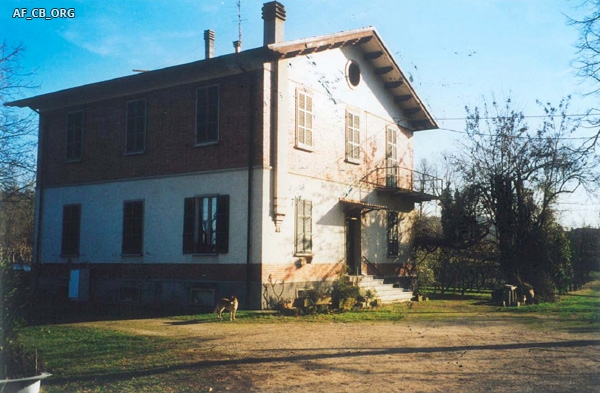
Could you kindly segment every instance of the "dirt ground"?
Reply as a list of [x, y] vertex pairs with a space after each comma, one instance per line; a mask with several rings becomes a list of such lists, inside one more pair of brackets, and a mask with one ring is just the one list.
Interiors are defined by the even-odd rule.
[[195, 346], [189, 349], [190, 363], [206, 376], [207, 386], [198, 386], [198, 392], [225, 391], [294, 392], [594, 392], [600, 392], [600, 332], [559, 330], [533, 331], [522, 325], [507, 326], [505, 320], [486, 317], [481, 319], [446, 319], [442, 321], [351, 323], [311, 323], [299, 322], [260, 324], [232, 322], [188, 323], [163, 319], [93, 323], [96, 327], [101, 326], [141, 334], [188, 338], [195, 337]]

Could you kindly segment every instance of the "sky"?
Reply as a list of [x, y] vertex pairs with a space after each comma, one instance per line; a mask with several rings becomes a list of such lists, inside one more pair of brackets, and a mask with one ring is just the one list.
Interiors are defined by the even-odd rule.
[[[465, 105], [473, 109], [484, 100], [511, 98], [515, 108], [532, 117], [531, 122], [543, 112], [535, 100], [557, 104], [563, 98], [571, 96], [570, 114], [584, 113], [598, 103], [596, 98], [584, 94], [591, 90], [589, 82], [577, 77], [573, 63], [576, 57], [577, 29], [568, 24], [568, 17], [579, 20], [590, 12], [582, 0], [280, 0], [286, 6], [285, 39], [291, 40], [374, 26], [404, 72], [410, 76], [413, 86], [438, 123], [440, 129], [415, 133], [415, 163], [424, 158], [433, 163], [441, 163], [443, 154], [456, 150], [465, 128]], [[151, 70], [204, 59], [204, 30], [211, 29], [216, 33], [215, 56], [233, 53], [232, 42], [238, 39], [240, 23], [244, 50], [262, 46], [263, 23], [261, 16], [262, 0], [240, 0], [241, 17], [238, 16], [238, 0], [104, 0], [100, 1], [80, 0], [2, 0], [0, 4], [0, 37], [8, 46], [23, 45], [25, 50], [20, 62], [23, 72], [33, 72], [31, 79], [40, 87], [25, 97], [133, 74], [134, 69]], [[600, 226], [600, 200], [596, 197], [578, 193], [561, 201], [560, 223], [568, 227], [587, 225]], [[40, 15], [39, 7], [44, 7], [45, 14], [59, 18], [34, 18]], [[589, 136], [593, 130], [580, 131], [579, 136]], [[28, 9], [23, 18], [18, 17], [22, 8]], [[62, 13], [67, 17], [60, 18], [60, 9], [73, 11]]]

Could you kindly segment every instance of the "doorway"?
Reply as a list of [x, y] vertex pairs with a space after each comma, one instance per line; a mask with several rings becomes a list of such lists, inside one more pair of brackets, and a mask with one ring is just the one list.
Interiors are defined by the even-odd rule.
[[346, 263], [348, 268], [349, 274], [356, 275], [361, 275], [361, 218], [360, 209], [348, 211], [346, 215]]

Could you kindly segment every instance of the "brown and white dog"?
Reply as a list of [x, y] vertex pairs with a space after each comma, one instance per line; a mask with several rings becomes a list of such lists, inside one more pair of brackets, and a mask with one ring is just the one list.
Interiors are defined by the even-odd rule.
[[235, 316], [238, 306], [238, 299], [232, 295], [231, 298], [223, 298], [218, 301], [214, 312], [217, 313], [217, 317], [220, 321], [222, 318], [222, 311], [227, 310], [230, 315], [230, 320], [236, 320]]

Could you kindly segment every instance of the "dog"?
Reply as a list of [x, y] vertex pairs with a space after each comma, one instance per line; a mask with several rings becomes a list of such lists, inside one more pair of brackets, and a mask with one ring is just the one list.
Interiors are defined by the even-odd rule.
[[238, 307], [238, 299], [232, 295], [231, 298], [223, 298], [218, 301], [214, 312], [217, 313], [217, 317], [220, 321], [222, 318], [222, 312], [225, 310], [229, 311], [230, 317], [230, 321], [236, 319], [235, 315]]

